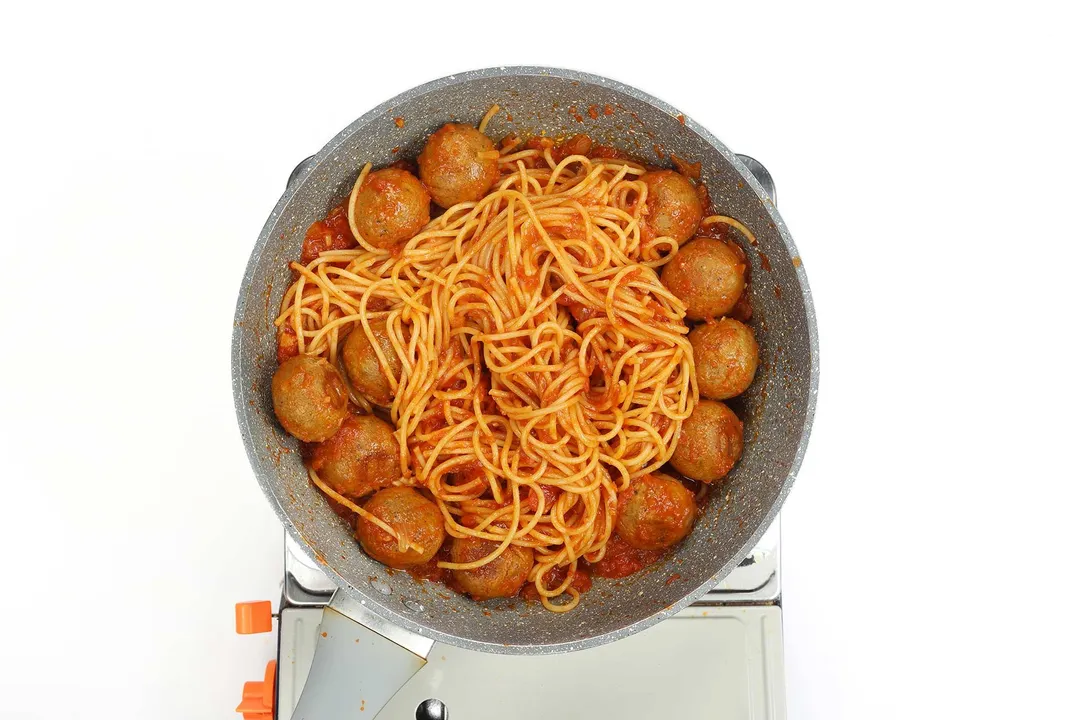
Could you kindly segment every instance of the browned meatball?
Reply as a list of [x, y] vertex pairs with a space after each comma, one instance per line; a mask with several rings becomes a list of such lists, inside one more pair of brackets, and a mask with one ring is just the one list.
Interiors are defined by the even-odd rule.
[[752, 330], [742, 322], [729, 318], [724, 318], [716, 322], [707, 322], [693, 329], [688, 336], [693, 349], [694, 361], [699, 389], [702, 395], [719, 400], [727, 399], [743, 393], [753, 381], [759, 361], [759, 348]]
[[[358, 322], [347, 338], [342, 351], [342, 362], [349, 380], [357, 392], [375, 405], [388, 407], [392, 404], [393, 396], [390, 384], [381, 371], [378, 357], [362, 326]], [[371, 324], [371, 329], [388, 363], [390, 373], [396, 378], [400, 378], [402, 371], [402, 364], [390, 341], [384, 321]]]
[[338, 371], [323, 358], [305, 355], [298, 355], [288, 359], [279, 366], [272, 379], [271, 388], [274, 411], [284, 429], [293, 436], [305, 442], [315, 442], [325, 440], [337, 432], [347, 414], [347, 389]]
[[688, 419], [684, 421], [677, 439], [677, 444], [671, 459], [672, 466], [686, 477], [707, 483], [719, 480], [729, 472], [741, 456], [743, 447], [743, 424], [734, 413], [722, 402], [711, 400], [701, 400]]
[[703, 217], [702, 204], [694, 186], [685, 176], [670, 170], [660, 170], [645, 173], [640, 179], [648, 186], [646, 205], [648, 212], [643, 225], [643, 234], [646, 241], [655, 237], [666, 236], [672, 237], [680, 244], [691, 238], [697, 229]]
[[[487, 564], [471, 570], [454, 570], [453, 575], [458, 584], [471, 596], [478, 601], [498, 597], [510, 597], [516, 594], [525, 582], [533, 564], [533, 552], [531, 548], [509, 545], [503, 553]], [[453, 538], [450, 551], [451, 561], [455, 563], [467, 563], [482, 559], [497, 549], [499, 543], [478, 538]]]
[[710, 238], [699, 237], [683, 246], [663, 268], [661, 275], [661, 282], [687, 306], [687, 317], [692, 320], [702, 320], [725, 315], [733, 309], [745, 287], [744, 266], [737, 254], [722, 241]]
[[619, 493], [616, 526], [619, 536], [631, 546], [641, 550], [659, 550], [673, 546], [687, 536], [692, 529], [696, 513], [693, 493], [677, 481], [663, 474], [646, 474], [632, 481], [629, 487]]
[[375, 493], [363, 506], [365, 510], [389, 525], [413, 546], [404, 551], [400, 549], [399, 542], [373, 523], [362, 516], [357, 520], [356, 535], [366, 553], [373, 558], [390, 567], [400, 569], [426, 562], [436, 555], [445, 538], [443, 517], [435, 503], [429, 500], [411, 487], [388, 487]]
[[358, 191], [353, 204], [354, 219], [357, 229], [364, 240], [377, 247], [386, 248], [409, 239], [418, 233], [430, 220], [430, 195], [422, 183], [413, 175], [405, 170], [394, 168], [387, 168], [369, 173]]
[[349, 415], [334, 436], [314, 447], [309, 458], [309, 464], [325, 482], [343, 495], [352, 498], [358, 498], [390, 485], [401, 477], [398, 453], [399, 446], [390, 426], [378, 418], [370, 415], [360, 416]]
[[480, 200], [496, 180], [498, 163], [493, 142], [476, 128], [468, 125], [453, 123], [448, 123], [431, 135], [418, 158], [420, 177], [438, 205], [446, 209], [461, 202]]

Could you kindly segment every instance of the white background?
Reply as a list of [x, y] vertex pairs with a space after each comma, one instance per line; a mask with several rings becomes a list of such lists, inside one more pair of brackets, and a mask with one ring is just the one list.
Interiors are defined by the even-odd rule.
[[430, 12], [412, 3], [235, 7], [226, 2], [5, 8], [0, 30], [0, 244], [0, 443], [4, 545], [0, 583], [0, 717], [233, 718], [243, 680], [256, 679], [273, 651], [271, 636], [233, 636], [233, 602], [279, 596], [281, 530], [251, 475], [235, 423], [228, 370], [232, 312], [248, 252], [293, 166], [367, 109], [411, 86], [455, 71], [501, 64], [553, 64], [604, 74], [658, 95], [711, 129], [730, 147], [763, 160], [778, 182], [779, 205], [805, 260], [819, 317], [822, 369], [817, 420], [803, 470], [784, 512], [785, 620], [789, 707], [792, 718], [1042, 717], [1076, 713], [1077, 466], [1078, 150], [1076, 18], [1031, 1], [1003, 11], [994, 2], [827, 6], [750, 3], [700, 10], [683, 3], [568, 3], [440, 4]]

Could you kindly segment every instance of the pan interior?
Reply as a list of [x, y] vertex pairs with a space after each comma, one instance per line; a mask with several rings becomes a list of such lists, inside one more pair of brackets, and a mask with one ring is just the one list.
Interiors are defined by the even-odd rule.
[[[803, 272], [778, 214], [729, 151], [677, 111], [633, 89], [596, 77], [565, 71], [513, 68], [468, 73], [421, 86], [371, 111], [332, 140], [292, 184], [265, 225], [244, 278], [237, 309], [233, 360], [234, 392], [243, 436], [257, 477], [286, 527], [351, 595], [396, 624], [457, 645], [498, 652], [549, 652], [571, 650], [626, 636], [679, 609], [713, 585], [739, 562], [778, 510], [800, 460], [812, 410], [816, 374], [813, 317]], [[502, 107], [486, 130], [496, 140], [509, 133], [561, 136], [581, 132], [660, 164], [657, 153], [672, 153], [699, 162], [716, 211], [738, 218], [755, 233], [759, 245], [746, 248], [752, 269], [753, 327], [761, 347], [761, 366], [753, 386], [732, 406], [745, 422], [745, 450], [740, 464], [712, 494], [691, 536], [670, 557], [631, 578], [613, 581], [598, 579], [573, 612], [558, 615], [521, 600], [478, 603], [379, 564], [361, 552], [348, 529], [308, 481], [295, 441], [277, 425], [270, 402], [269, 380], [276, 367], [274, 321], [282, 294], [291, 282], [288, 263], [298, 257], [305, 230], [345, 196], [365, 161], [380, 167], [402, 157], [416, 157], [428, 135], [448, 120], [476, 124], [494, 102]]]

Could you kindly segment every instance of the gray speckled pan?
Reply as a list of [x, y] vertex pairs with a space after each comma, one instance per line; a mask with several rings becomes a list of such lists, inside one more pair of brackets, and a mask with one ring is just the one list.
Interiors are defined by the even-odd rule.
[[[408, 91], [363, 115], [329, 142], [292, 182], [266, 221], [246, 268], [236, 309], [232, 357], [234, 398], [242, 437], [259, 483], [287, 530], [351, 597], [395, 625], [457, 646], [502, 653], [546, 653], [582, 649], [631, 635], [680, 610], [712, 587], [746, 555], [779, 510], [799, 467], [810, 434], [817, 384], [817, 343], [814, 313], [806, 275], [784, 223], [754, 177], [717, 138], [676, 109], [636, 89], [593, 75], [549, 68], [511, 67], [474, 71], [437, 80]], [[493, 102], [504, 108], [487, 127], [495, 140], [509, 132], [557, 135], [580, 132], [648, 158], [658, 149], [700, 162], [716, 211], [738, 218], [756, 234], [758, 247], [746, 249], [752, 265], [753, 326], [762, 349], [762, 364], [752, 388], [733, 406], [745, 422], [746, 447], [741, 461], [722, 485], [713, 489], [707, 507], [690, 537], [666, 561], [621, 582], [598, 579], [578, 608], [567, 614], [551, 614], [538, 604], [512, 600], [477, 603], [432, 584], [419, 584], [405, 573], [392, 573], [360, 551], [346, 526], [309, 483], [294, 441], [278, 425], [271, 409], [269, 382], [276, 365], [273, 319], [290, 278], [286, 263], [298, 257], [306, 228], [344, 197], [366, 160], [378, 167], [419, 152], [427, 135], [449, 120], [477, 123]]]

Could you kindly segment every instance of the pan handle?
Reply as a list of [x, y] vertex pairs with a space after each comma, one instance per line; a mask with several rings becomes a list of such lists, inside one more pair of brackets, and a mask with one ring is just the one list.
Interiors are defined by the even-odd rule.
[[736, 154], [736, 156], [750, 172], [763, 188], [773, 205], [776, 206], [776, 188], [772, 176], [762, 163], [747, 155], [740, 154]]
[[337, 720], [348, 717], [374, 717], [393, 696], [426, 662], [426, 658], [434, 644], [432, 640], [402, 629], [384, 620], [338, 589], [324, 611], [318, 639], [310, 671], [292, 716], [293, 720]]
[[303, 171], [307, 169], [314, 159], [315, 155], [311, 155], [298, 163], [294, 168], [290, 174], [287, 181], [286, 189], [292, 186], [302, 173]]

